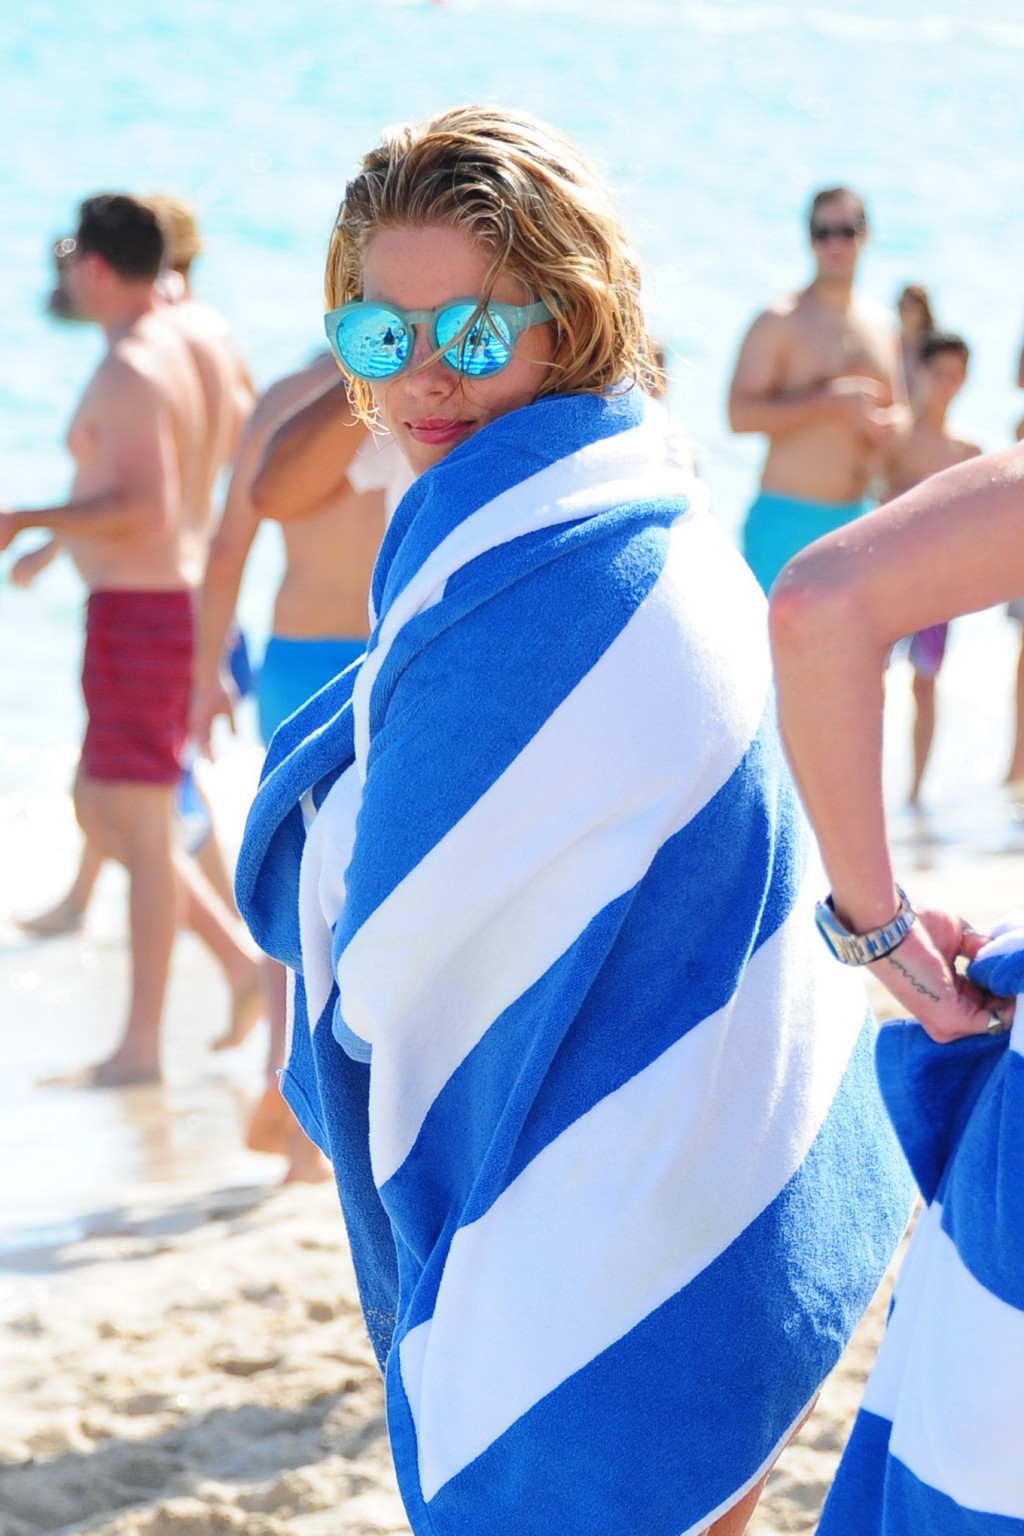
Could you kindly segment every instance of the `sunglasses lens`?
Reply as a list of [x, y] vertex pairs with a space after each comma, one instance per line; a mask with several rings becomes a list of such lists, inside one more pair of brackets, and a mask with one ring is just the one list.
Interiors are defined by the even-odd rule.
[[[469, 377], [480, 378], [496, 373], [506, 366], [511, 359], [514, 337], [505, 319], [489, 310], [473, 319], [477, 308], [469, 303], [449, 306], [438, 315], [436, 323], [436, 342], [448, 364]], [[468, 330], [460, 336], [467, 324]]]
[[401, 318], [391, 310], [381, 306], [366, 305], [356, 309], [342, 311], [334, 326], [334, 339], [336, 350], [345, 367], [358, 377], [367, 380], [377, 380], [391, 377], [405, 367], [410, 351], [410, 333]]

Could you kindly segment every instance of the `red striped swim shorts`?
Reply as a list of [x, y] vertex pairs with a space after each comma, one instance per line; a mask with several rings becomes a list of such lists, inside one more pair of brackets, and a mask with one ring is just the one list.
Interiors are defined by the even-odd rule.
[[82, 685], [88, 716], [81, 765], [90, 779], [175, 785], [180, 772], [180, 759], [187, 735], [194, 651], [194, 609], [192, 593], [184, 590], [165, 591], [105, 590], [92, 593], [88, 599]]

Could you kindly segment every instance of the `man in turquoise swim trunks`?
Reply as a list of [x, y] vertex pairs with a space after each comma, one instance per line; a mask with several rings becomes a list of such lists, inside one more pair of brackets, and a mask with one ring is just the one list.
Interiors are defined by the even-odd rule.
[[884, 307], [853, 292], [857, 263], [868, 234], [863, 200], [846, 187], [831, 187], [815, 193], [809, 210], [809, 237], [816, 270], [808, 287], [775, 301], [755, 319], [742, 343], [729, 394], [729, 421], [735, 433], [764, 433], [769, 441], [759, 494], [747, 517], [742, 540], [743, 552], [765, 592], [792, 556], [805, 545], [867, 511], [873, 504], [869, 492], [880, 471], [881, 453], [907, 413], [898, 339], [892, 320]]

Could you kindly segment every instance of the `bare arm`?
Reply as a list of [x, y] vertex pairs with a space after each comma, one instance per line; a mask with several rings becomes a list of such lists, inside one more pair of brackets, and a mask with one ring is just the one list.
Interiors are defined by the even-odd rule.
[[336, 378], [283, 421], [272, 434], [252, 484], [252, 497], [259, 514], [282, 522], [314, 515], [344, 494], [349, 466], [367, 431], [352, 413], [343, 377]]
[[21, 556], [11, 565], [9, 575], [12, 585], [21, 588], [27, 588], [33, 583], [37, 576], [53, 562], [61, 547], [58, 538], [50, 538], [37, 548]]
[[236, 696], [224, 668], [225, 641], [234, 618], [244, 567], [261, 520], [250, 499], [250, 485], [272, 421], [256, 407], [243, 433], [229, 484], [221, 523], [211, 544], [197, 611], [197, 639], [190, 729], [201, 750], [209, 754], [212, 720], [221, 713], [233, 722], [233, 704]]
[[[933, 477], [882, 508], [803, 551], [782, 573], [773, 592], [771, 622], [782, 733], [797, 783], [816, 831], [840, 918], [854, 931], [867, 931], [890, 920], [898, 905], [886, 833], [882, 793], [883, 672], [889, 648], [899, 637], [951, 617], [1009, 599], [1024, 582], [1024, 449], [975, 459]], [[985, 1029], [989, 1017], [980, 995], [952, 972], [952, 959], [976, 946], [957, 918], [927, 913], [895, 953], [874, 967], [893, 994], [940, 1040]]]
[[5, 548], [19, 532], [33, 527], [95, 540], [118, 539], [143, 532], [158, 534], [171, 525], [177, 513], [181, 495], [179, 469], [171, 425], [163, 399], [150, 381], [122, 360], [112, 356], [104, 362], [89, 388], [90, 425], [109, 478], [103, 489], [56, 506], [0, 513], [0, 549]]
[[891, 396], [876, 380], [857, 376], [835, 379], [801, 388], [784, 388], [787, 347], [785, 317], [768, 312], [756, 319], [742, 345], [729, 391], [728, 412], [730, 426], [735, 433], [762, 433], [776, 438], [828, 420], [849, 419], [862, 426], [869, 418], [870, 412], [891, 403]]

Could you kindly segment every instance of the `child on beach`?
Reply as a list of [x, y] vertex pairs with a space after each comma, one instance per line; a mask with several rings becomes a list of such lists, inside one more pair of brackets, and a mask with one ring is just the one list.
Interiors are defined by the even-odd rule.
[[[970, 348], [959, 335], [933, 331], [920, 342], [911, 421], [887, 453], [885, 465], [889, 497], [895, 497], [932, 475], [977, 455], [982, 451], [976, 443], [956, 436], [948, 427], [947, 416], [950, 406], [966, 380]], [[949, 625], [940, 622], [915, 633], [911, 638], [909, 654], [913, 672], [914, 721], [913, 732], [913, 774], [908, 803], [916, 808], [934, 737], [936, 682], [945, 652]]]
[[909, 1210], [906, 1180], [877, 1095], [863, 989], [831, 963], [813, 932], [809, 896], [818, 868], [777, 748], [762, 594], [706, 503], [661, 404], [640, 304], [638, 261], [607, 193], [575, 146], [544, 124], [498, 108], [464, 107], [388, 134], [346, 189], [328, 254], [326, 330], [360, 413], [381, 419], [418, 476], [389, 524], [373, 576], [368, 654], [276, 732], [239, 860], [238, 900], [260, 944], [294, 972], [292, 1041], [283, 1088], [305, 1127], [333, 1159], [368, 1327], [385, 1371], [389, 1429], [399, 1482], [415, 1536], [588, 1531], [597, 1536], [740, 1536], [776, 1458], [802, 1422], [886, 1266]]

